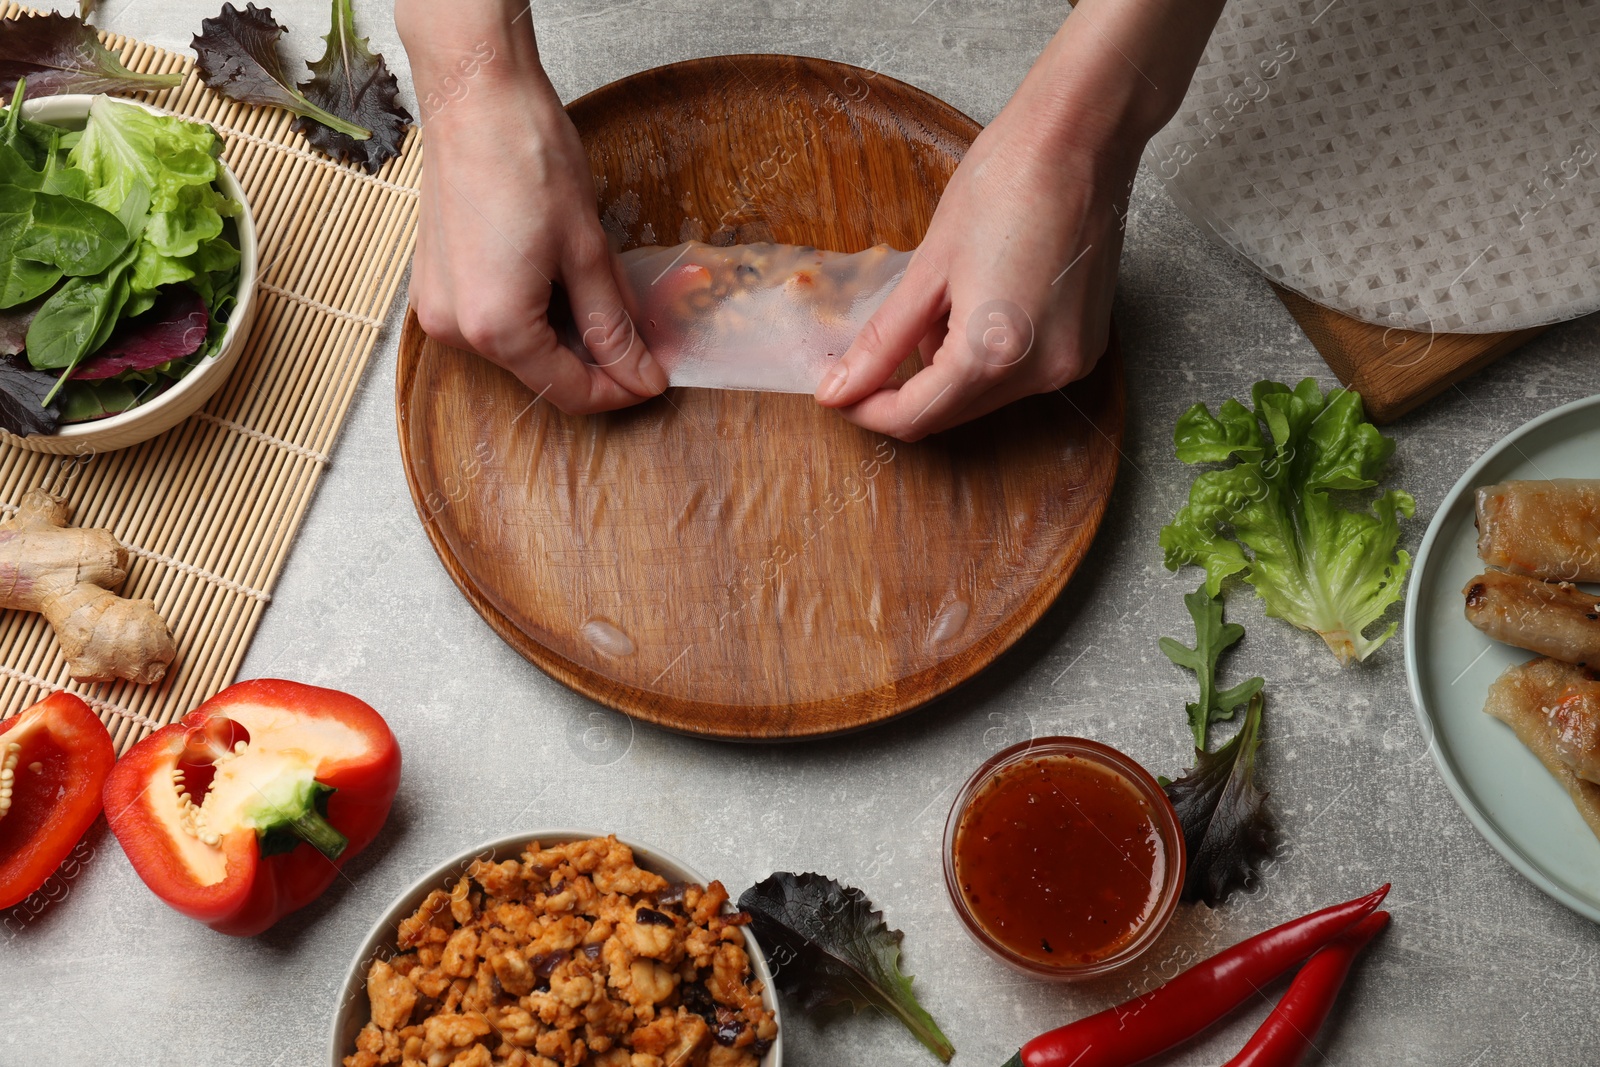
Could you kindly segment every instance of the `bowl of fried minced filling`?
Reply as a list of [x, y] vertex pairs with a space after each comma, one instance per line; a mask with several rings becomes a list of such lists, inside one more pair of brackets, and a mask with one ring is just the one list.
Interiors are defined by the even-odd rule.
[[333, 1028], [330, 1064], [338, 1067], [781, 1067], [780, 1021], [770, 973], [743, 914], [729, 908], [727, 890], [663, 853], [589, 831], [557, 830], [506, 837], [457, 856], [420, 879], [375, 924], [352, 963]]

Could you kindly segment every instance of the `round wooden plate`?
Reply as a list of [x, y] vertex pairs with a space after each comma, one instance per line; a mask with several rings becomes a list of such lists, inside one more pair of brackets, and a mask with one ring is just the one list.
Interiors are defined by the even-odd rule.
[[[1115, 476], [1125, 408], [1120, 359], [1113, 346], [1092, 376], [1063, 392], [1022, 402], [968, 426], [910, 445], [858, 429], [805, 396], [684, 389], [610, 416], [566, 417], [485, 360], [429, 341], [409, 315], [402, 335], [397, 384], [398, 426], [406, 473], [427, 533], [452, 578], [486, 621], [524, 656], [563, 683], [618, 710], [676, 730], [739, 740], [829, 735], [882, 721], [941, 695], [987, 666], [1040, 617], [1081, 560], [1102, 517]], [[594, 167], [603, 220], [625, 246], [698, 238], [724, 243], [766, 240], [853, 251], [881, 242], [903, 249], [918, 245], [945, 184], [980, 127], [923, 91], [855, 67], [814, 59], [750, 54], [689, 61], [640, 73], [595, 91], [569, 107]]]

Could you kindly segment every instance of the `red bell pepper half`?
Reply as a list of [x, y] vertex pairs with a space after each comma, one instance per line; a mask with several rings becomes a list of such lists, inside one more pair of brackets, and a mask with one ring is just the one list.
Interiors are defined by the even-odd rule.
[[84, 701], [70, 693], [58, 692], [0, 724], [0, 909], [20, 903], [41, 886], [72, 851], [101, 810], [101, 790], [116, 760], [109, 732]]
[[119, 762], [105, 785], [106, 818], [144, 883], [173, 908], [229, 935], [252, 936], [319, 896], [338, 875], [339, 868], [373, 840], [386, 818], [399, 783], [401, 755], [390, 729], [374, 708], [349, 694], [289, 681], [265, 679], [231, 685], [184, 718], [141, 741]]

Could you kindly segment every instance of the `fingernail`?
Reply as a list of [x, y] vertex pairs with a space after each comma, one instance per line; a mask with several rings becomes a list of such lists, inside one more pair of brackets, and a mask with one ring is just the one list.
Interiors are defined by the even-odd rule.
[[657, 394], [663, 392], [668, 386], [668, 379], [664, 370], [647, 350], [640, 358], [638, 365], [638, 372], [641, 380]]
[[829, 402], [842, 393], [848, 377], [848, 367], [842, 360], [829, 370], [820, 384], [815, 395], [820, 402]]

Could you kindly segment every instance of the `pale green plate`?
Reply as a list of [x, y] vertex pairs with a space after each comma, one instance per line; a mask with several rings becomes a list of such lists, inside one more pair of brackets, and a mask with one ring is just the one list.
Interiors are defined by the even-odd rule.
[[1474, 489], [1505, 480], [1600, 476], [1600, 395], [1560, 407], [1527, 423], [1496, 444], [1463, 475], [1434, 516], [1416, 558], [1405, 614], [1407, 673], [1423, 731], [1447, 785], [1473, 824], [1498, 852], [1548, 894], [1593, 921], [1600, 922], [1600, 845], [1565, 791], [1505, 725], [1483, 713], [1487, 687], [1508, 667], [1532, 657], [1528, 652], [1491, 641], [1465, 621], [1462, 588], [1485, 567], [1475, 552]]

